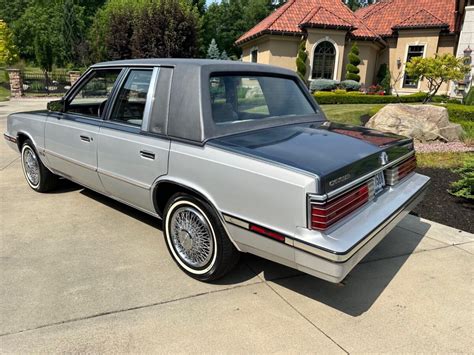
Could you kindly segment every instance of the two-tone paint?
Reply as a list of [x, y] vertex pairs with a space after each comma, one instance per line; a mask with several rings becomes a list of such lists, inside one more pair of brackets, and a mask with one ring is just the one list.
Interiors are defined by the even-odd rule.
[[[159, 194], [170, 187], [192, 191], [213, 206], [233, 243], [241, 252], [248, 252], [303, 271], [332, 282], [338, 282], [421, 200], [429, 179], [413, 172], [397, 184], [387, 187], [364, 206], [322, 232], [310, 229], [308, 223], [308, 207], [311, 201], [326, 201], [406, 159], [414, 154], [412, 140], [357, 127], [329, 123], [314, 100], [293, 72], [276, 67], [221, 61], [169, 60], [138, 60], [103, 63], [93, 66], [66, 96], [67, 100], [91, 71], [112, 67], [121, 69], [120, 82], [131, 68], [147, 68], [154, 73], [141, 128], [113, 122], [108, 119], [115, 100], [115, 88], [100, 118], [94, 119], [45, 111], [11, 114], [8, 119], [6, 136], [8, 144], [17, 150], [25, 138], [31, 139], [46, 167], [55, 173], [154, 216], [161, 218], [163, 211], [156, 199]], [[315, 114], [305, 117], [288, 117], [254, 127], [250, 124], [243, 124], [235, 131], [217, 127], [212, 123], [209, 93], [209, 75], [214, 72], [277, 75], [295, 79], [315, 109]]]

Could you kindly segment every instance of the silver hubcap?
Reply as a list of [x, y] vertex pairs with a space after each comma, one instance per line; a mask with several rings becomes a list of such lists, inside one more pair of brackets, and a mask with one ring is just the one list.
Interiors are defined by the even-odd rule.
[[24, 154], [23, 158], [25, 171], [27, 178], [33, 186], [34, 185], [38, 185], [40, 177], [39, 163], [37, 159], [36, 154], [30, 149], [32, 148], [25, 148]]
[[170, 238], [174, 248], [181, 259], [187, 264], [195, 268], [201, 268], [207, 265], [211, 259], [214, 249], [213, 240], [210, 227], [202, 213], [196, 209], [191, 207], [180, 207], [172, 215], [170, 223]]

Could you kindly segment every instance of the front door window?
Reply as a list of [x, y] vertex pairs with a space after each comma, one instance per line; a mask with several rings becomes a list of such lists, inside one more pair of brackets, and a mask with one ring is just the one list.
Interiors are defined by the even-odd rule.
[[75, 113], [94, 118], [100, 118], [106, 103], [121, 71], [121, 69], [104, 69], [102, 70], [94, 70], [89, 76], [86, 81], [82, 84], [80, 88], [69, 101], [66, 110], [69, 113]]

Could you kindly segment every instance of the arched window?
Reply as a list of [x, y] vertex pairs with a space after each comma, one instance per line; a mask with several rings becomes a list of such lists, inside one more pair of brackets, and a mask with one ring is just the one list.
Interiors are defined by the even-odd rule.
[[333, 79], [334, 75], [335, 66], [336, 50], [334, 46], [331, 42], [327, 41], [323, 41], [317, 45], [314, 51], [312, 71], [312, 78], [315, 79], [322, 78], [329, 79]]

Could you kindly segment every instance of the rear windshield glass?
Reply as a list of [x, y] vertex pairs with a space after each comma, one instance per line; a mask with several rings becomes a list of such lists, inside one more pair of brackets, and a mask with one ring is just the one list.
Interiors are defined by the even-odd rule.
[[219, 75], [221, 76], [210, 76], [210, 89], [213, 119], [216, 124], [221, 125], [240, 124], [238, 123], [270, 118], [277, 118], [291, 116], [304, 116], [314, 114], [315, 110], [295, 81], [289, 78], [264, 76]]

